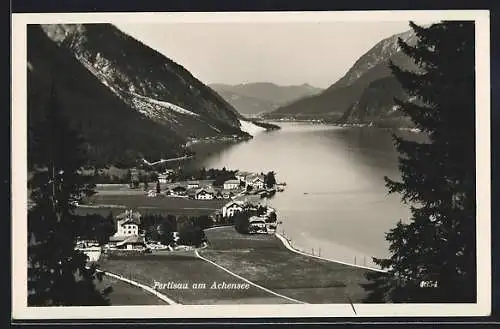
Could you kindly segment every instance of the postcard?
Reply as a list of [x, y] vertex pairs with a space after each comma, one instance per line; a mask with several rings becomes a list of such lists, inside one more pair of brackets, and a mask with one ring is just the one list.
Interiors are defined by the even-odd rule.
[[13, 319], [230, 318], [404, 317], [485, 316], [491, 313], [489, 12], [480, 10], [437, 11], [223, 12], [12, 14], [12, 253]]

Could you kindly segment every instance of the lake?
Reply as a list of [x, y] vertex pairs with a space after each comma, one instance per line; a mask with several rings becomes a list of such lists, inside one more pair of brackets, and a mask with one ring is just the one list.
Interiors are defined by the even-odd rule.
[[[399, 194], [389, 195], [384, 183], [384, 175], [399, 180], [397, 153], [393, 145], [390, 131], [376, 128], [346, 128], [329, 125], [302, 123], [278, 123], [283, 129], [276, 131], [260, 133], [251, 140], [233, 145], [221, 145], [218, 150], [198, 154], [189, 164], [195, 167], [238, 169], [247, 171], [266, 172], [271, 170], [276, 171], [277, 182], [286, 182], [285, 192], [278, 193], [268, 201], [269, 205], [277, 209], [278, 218], [284, 222], [279, 227], [279, 233], [284, 233], [297, 249], [327, 258], [374, 267], [370, 257], [385, 257], [389, 255], [387, 242], [384, 235], [400, 220], [407, 221], [409, 216], [409, 208], [401, 204]], [[415, 133], [403, 132], [410, 137]]]

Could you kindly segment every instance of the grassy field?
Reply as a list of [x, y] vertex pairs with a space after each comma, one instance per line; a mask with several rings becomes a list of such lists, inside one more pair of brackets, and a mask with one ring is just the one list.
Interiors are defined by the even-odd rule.
[[[173, 197], [148, 197], [144, 194], [136, 195], [130, 195], [98, 194], [90, 197], [87, 203], [92, 206], [99, 206], [105, 210], [99, 210], [99, 212], [106, 211], [106, 215], [112, 208], [123, 208], [118, 212], [122, 212], [124, 207], [130, 209], [135, 209], [141, 212], [177, 214], [182, 215], [204, 215], [211, 214], [222, 207], [228, 200], [196, 200]], [[97, 213], [96, 208], [87, 208], [83, 207], [78, 210], [81, 213]]]
[[[156, 280], [165, 284], [169, 282], [183, 284], [187, 284], [187, 289], [162, 289], [158, 290], [173, 300], [182, 304], [253, 304], [257, 303], [264, 304], [290, 303], [287, 300], [280, 298], [260, 289], [250, 285], [248, 289], [211, 289], [212, 283], [246, 283], [241, 280], [205, 261], [195, 256], [193, 251], [188, 252], [160, 253], [136, 256], [128, 256], [104, 258], [99, 261], [100, 268], [118, 274], [125, 276], [133, 280], [153, 287]], [[193, 284], [199, 284], [196, 289]], [[204, 283], [205, 287], [199, 285]]]
[[168, 304], [155, 296], [139, 288], [124, 282], [107, 276], [103, 276], [103, 280], [97, 283], [96, 287], [101, 290], [107, 287], [111, 286], [113, 289], [109, 296], [110, 301], [112, 306], [123, 305], [168, 305]]
[[202, 256], [220, 265], [253, 282], [280, 294], [309, 303], [349, 303], [349, 298], [353, 303], [362, 302], [366, 294], [361, 284], [368, 283], [364, 276], [368, 270], [301, 255], [290, 251], [273, 235], [243, 235], [238, 233], [231, 227], [225, 227], [205, 231], [211, 247], [199, 252]]

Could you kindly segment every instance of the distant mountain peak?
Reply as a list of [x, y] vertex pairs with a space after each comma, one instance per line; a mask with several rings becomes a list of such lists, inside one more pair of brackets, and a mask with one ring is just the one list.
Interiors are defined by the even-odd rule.
[[[385, 38], [375, 44], [365, 53], [360, 56], [347, 71], [344, 76], [319, 94], [301, 98], [289, 104], [280, 107], [265, 116], [271, 118], [295, 117], [300, 118], [312, 118], [325, 117], [334, 121], [346, 116], [343, 114], [356, 103], [358, 109], [360, 100], [366, 89], [370, 91], [369, 97], [364, 97], [362, 104], [367, 104], [367, 100], [377, 100], [377, 94], [383, 95], [383, 101], [378, 102], [376, 106], [392, 102], [391, 93], [400, 95], [400, 89], [392, 79], [386, 80], [381, 83], [373, 83], [379, 80], [393, 76], [388, 64], [392, 61], [405, 69], [416, 69], [415, 64], [412, 59], [402, 53], [398, 42], [399, 38], [412, 46], [416, 43], [417, 37], [411, 29]], [[386, 92], [381, 88], [387, 88], [391, 89]]]
[[242, 83], [234, 85], [222, 84], [213, 84], [209, 85], [225, 99], [230, 103], [241, 113], [247, 115], [253, 115], [266, 113], [275, 109], [280, 106], [294, 101], [302, 97], [314, 95], [322, 91], [322, 89], [314, 87], [307, 83], [299, 85], [280, 85], [270, 82], [253, 82], [251, 83]]
[[342, 78], [335, 84], [328, 88], [329, 89], [335, 86], [342, 85], [349, 85], [369, 70], [380, 64], [387, 63], [391, 57], [392, 57], [401, 51], [398, 41], [400, 37], [403, 41], [412, 45], [416, 42], [416, 34], [411, 30], [397, 34], [393, 35], [382, 40], [376, 44], [368, 51], [360, 57]]

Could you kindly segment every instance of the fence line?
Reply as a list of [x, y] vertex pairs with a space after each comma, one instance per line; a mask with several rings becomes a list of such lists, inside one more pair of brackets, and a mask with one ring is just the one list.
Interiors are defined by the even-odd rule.
[[120, 275], [98, 269], [96, 269], [97, 272], [101, 272], [105, 275], [124, 282], [137, 287], [149, 293], [154, 295], [163, 301], [170, 305], [175, 305], [179, 304], [165, 295], [161, 293], [152, 287], [145, 285], [134, 280], [131, 272], [125, 275]]
[[362, 255], [352, 255], [351, 261], [348, 261], [349, 257], [350, 256], [342, 257], [345, 260], [339, 260], [324, 258], [328, 256], [322, 255], [322, 248], [320, 247], [304, 250], [304, 248], [298, 247], [294, 245], [292, 239], [287, 236], [285, 231], [286, 230], [282, 229], [282, 234], [277, 233], [276, 235], [279, 237], [281, 236], [284, 240], [286, 240], [291, 248], [303, 254], [317, 258], [340, 263], [353, 266], [370, 269], [375, 271], [386, 272], [386, 271], [379, 268], [373, 261], [370, 256]]

